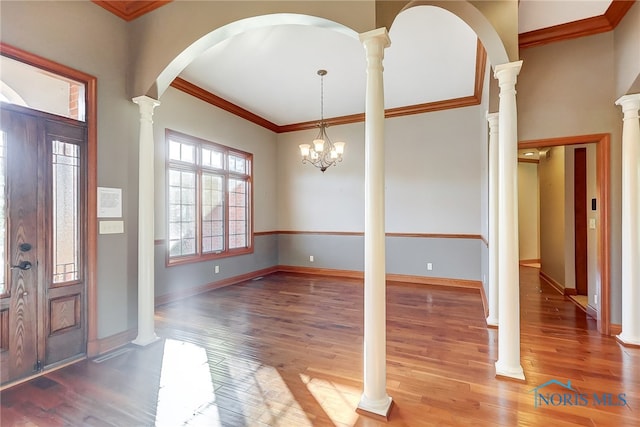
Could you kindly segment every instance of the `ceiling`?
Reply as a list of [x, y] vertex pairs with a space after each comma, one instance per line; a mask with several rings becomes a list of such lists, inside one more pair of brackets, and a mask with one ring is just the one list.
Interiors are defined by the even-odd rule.
[[[278, 125], [283, 125], [317, 120], [320, 116], [321, 81], [316, 71], [323, 68], [329, 72], [324, 79], [324, 98], [325, 116], [332, 117], [363, 113], [365, 103], [366, 64], [364, 48], [359, 40], [329, 29], [307, 26], [286, 25], [250, 31], [234, 37], [210, 49], [184, 69], [180, 77]], [[389, 32], [392, 43], [384, 54], [385, 105], [388, 109], [473, 95], [474, 87], [477, 39], [475, 33], [455, 15], [436, 7], [420, 6], [408, 10], [399, 15]]]
[[[233, 37], [209, 49], [183, 70], [175, 86], [225, 108], [276, 131], [300, 129], [319, 119], [321, 113], [319, 68], [329, 71], [324, 80], [324, 117], [362, 116], [365, 103], [366, 65], [364, 48], [358, 40], [325, 28], [296, 25], [283, 25], [274, 27], [251, 30]], [[385, 50], [384, 68], [385, 108], [398, 110], [398, 115], [479, 103], [485, 58], [474, 32], [456, 16], [442, 9], [429, 6], [416, 6], [400, 13], [389, 30], [392, 45]], [[520, 48], [613, 29], [633, 3], [607, 0], [564, 1], [544, 0], [519, 0]], [[142, 2], [147, 9], [154, 2]], [[95, 2], [106, 8], [104, 4], [113, 2]]]

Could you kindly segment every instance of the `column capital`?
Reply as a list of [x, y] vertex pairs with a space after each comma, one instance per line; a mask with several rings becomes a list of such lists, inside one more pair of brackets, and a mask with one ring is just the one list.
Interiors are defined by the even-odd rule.
[[487, 121], [489, 122], [489, 126], [492, 127], [497, 126], [499, 122], [499, 113], [497, 112], [491, 113], [487, 112], [486, 117]]
[[636, 94], [631, 94], [625, 95], [619, 98], [614, 104], [621, 106], [626, 118], [628, 113], [632, 115], [628, 118], [638, 118], [638, 110], [640, 110], [640, 93]]
[[147, 121], [152, 123], [152, 119], [153, 113], [155, 107], [160, 105], [160, 102], [157, 100], [147, 96], [139, 96], [131, 99], [133, 103], [138, 104], [140, 113], [140, 121]]
[[387, 30], [384, 26], [383, 27], [359, 34], [360, 41], [367, 46], [371, 42], [376, 42], [380, 43], [382, 48], [386, 48], [390, 46], [391, 42]]
[[516, 78], [518, 75], [522, 66], [523, 61], [522, 60], [498, 65], [494, 67], [494, 77], [498, 80], [500, 84], [510, 82], [515, 85], [516, 81]]
[[153, 111], [153, 109], [161, 104], [160, 101], [157, 100], [153, 98], [146, 96], [142, 95], [144, 96], [140, 96], [132, 98], [132, 102], [133, 102], [139, 105], [140, 109], [143, 110], [143, 109]]

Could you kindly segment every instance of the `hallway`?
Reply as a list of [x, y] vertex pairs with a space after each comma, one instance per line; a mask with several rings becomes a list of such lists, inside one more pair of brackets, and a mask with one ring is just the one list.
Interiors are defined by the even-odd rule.
[[[389, 282], [387, 286], [387, 388], [395, 403], [388, 424], [363, 417], [354, 412], [361, 393], [362, 335], [362, 281], [351, 279], [278, 273], [162, 306], [156, 309], [156, 329], [162, 340], [144, 348], [131, 346], [114, 353], [114, 357], [81, 362], [2, 392], [1, 425], [166, 426], [412, 426], [450, 425], [509, 426], [637, 426], [640, 406], [640, 349], [622, 348], [613, 337], [602, 337], [574, 304], [538, 280], [536, 269], [522, 267], [521, 272], [522, 325], [521, 344], [526, 383], [495, 379], [497, 330], [486, 328], [480, 295], [474, 290]], [[568, 383], [576, 392], [589, 397], [583, 406], [548, 405], [536, 400], [534, 389], [554, 379], [545, 391], [559, 396], [567, 393], [557, 382]], [[621, 393], [627, 406], [617, 406]], [[593, 401], [594, 392], [602, 402]]]

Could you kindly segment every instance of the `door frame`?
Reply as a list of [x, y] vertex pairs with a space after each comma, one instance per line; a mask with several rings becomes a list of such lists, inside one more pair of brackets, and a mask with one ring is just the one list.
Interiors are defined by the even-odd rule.
[[598, 253], [596, 265], [600, 280], [599, 293], [600, 299], [597, 314], [597, 327], [600, 334], [611, 335], [610, 310], [610, 216], [610, 133], [603, 134], [596, 134], [523, 141], [518, 144], [518, 149], [529, 149], [586, 144], [592, 143], [596, 144], [596, 190], [600, 211], [600, 225], [597, 229], [597, 237]]
[[87, 300], [86, 304], [87, 322], [87, 357], [97, 356], [99, 349], [97, 334], [97, 78], [93, 76], [15, 47], [0, 41], [0, 55], [10, 58], [76, 81], [85, 84], [87, 139], [87, 233], [86, 290]]

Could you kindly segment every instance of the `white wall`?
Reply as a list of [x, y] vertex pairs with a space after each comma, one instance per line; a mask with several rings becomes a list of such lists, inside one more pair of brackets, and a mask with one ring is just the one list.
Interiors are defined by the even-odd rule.
[[518, 192], [519, 196], [518, 201], [519, 237], [519, 260], [533, 260], [540, 259], [539, 230], [539, 225], [540, 219], [538, 171], [538, 164], [534, 163], [518, 162]]
[[387, 232], [400, 232], [482, 234], [481, 216], [481, 184], [483, 179], [481, 158], [487, 156], [486, 139], [487, 128], [483, 121], [485, 111], [482, 106], [477, 106], [397, 118], [386, 121], [387, 149], [387, 162], [386, 177], [387, 189], [386, 216]]
[[308, 164], [302, 164], [298, 145], [302, 143], [310, 143], [317, 133], [316, 129], [312, 130], [279, 134], [277, 146], [277, 184], [278, 192], [277, 215], [277, 230], [317, 231], [364, 231], [364, 123], [356, 123], [348, 125], [329, 127], [327, 133], [333, 141], [346, 141], [345, 153], [343, 162], [322, 172], [317, 168]]
[[[483, 169], [481, 158], [486, 156], [486, 128], [483, 108], [479, 106], [394, 118], [385, 120], [386, 148], [386, 230], [390, 232], [481, 234], [483, 229], [481, 222]], [[316, 167], [301, 164], [298, 145], [313, 139], [314, 131], [303, 131], [278, 135], [278, 229], [310, 231], [364, 231], [364, 127], [363, 122], [328, 128], [328, 134], [334, 140], [347, 140], [344, 162], [322, 173]]]

